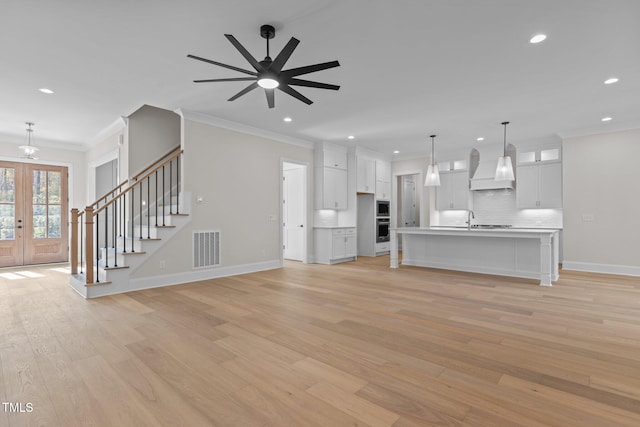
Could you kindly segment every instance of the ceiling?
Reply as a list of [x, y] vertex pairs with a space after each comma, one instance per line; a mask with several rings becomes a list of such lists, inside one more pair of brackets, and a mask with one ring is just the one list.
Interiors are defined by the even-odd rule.
[[[508, 133], [511, 142], [640, 128], [640, 1], [636, 0], [307, 0], [236, 1], [226, 0], [135, 0], [56, 1], [4, 0], [0, 17], [0, 77], [0, 140], [23, 142], [26, 120], [35, 122], [34, 140], [85, 148], [121, 116], [127, 116], [144, 104], [172, 110], [180, 108], [305, 140], [354, 144], [387, 154], [399, 149], [401, 157], [425, 156], [432, 132], [438, 135], [435, 146], [443, 150], [476, 145], [478, 137], [486, 137], [485, 144], [502, 142], [502, 121], [511, 120]], [[275, 25], [276, 37], [270, 42], [273, 57], [293, 35], [301, 41], [284, 69], [339, 59], [341, 67], [302, 76], [310, 80], [342, 85], [339, 91], [298, 88], [315, 103], [310, 106], [276, 90], [276, 108], [268, 109], [263, 90], [255, 90], [231, 103], [226, 100], [246, 86], [246, 82], [194, 84], [193, 79], [241, 77], [239, 73], [186, 58], [190, 53], [246, 69], [249, 65], [223, 35], [232, 34], [260, 61], [265, 55], [265, 42], [258, 33], [261, 24]], [[533, 45], [528, 41], [537, 32], [549, 35], [546, 41]], [[605, 86], [604, 79], [615, 76], [621, 81]], [[37, 91], [44, 86], [56, 92], [50, 96]], [[614, 119], [603, 124], [605, 115]], [[283, 123], [285, 115], [294, 121]]]

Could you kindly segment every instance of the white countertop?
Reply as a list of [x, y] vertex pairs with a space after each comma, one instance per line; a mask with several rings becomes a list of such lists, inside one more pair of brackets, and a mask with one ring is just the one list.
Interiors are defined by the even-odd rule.
[[337, 226], [325, 225], [321, 225], [319, 226], [315, 226], [312, 228], [325, 229], [334, 229], [351, 228], [356, 228], [356, 226], [355, 225], [351, 226]]
[[400, 234], [455, 235], [511, 237], [532, 237], [542, 235], [557, 233], [558, 229], [517, 228], [497, 228], [493, 229], [475, 228], [441, 227], [401, 227], [390, 229]]

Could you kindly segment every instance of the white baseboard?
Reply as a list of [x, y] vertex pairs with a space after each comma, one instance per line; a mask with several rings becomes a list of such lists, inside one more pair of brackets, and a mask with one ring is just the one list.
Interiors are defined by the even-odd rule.
[[233, 266], [197, 270], [175, 274], [134, 279], [130, 279], [126, 289], [124, 290], [115, 288], [109, 289], [107, 286], [100, 289], [105, 291], [98, 294], [90, 297], [104, 296], [140, 290], [183, 284], [193, 282], [250, 273], [279, 268], [283, 266], [281, 259], [263, 262]]
[[[475, 273], [523, 278], [530, 279], [540, 280], [540, 274], [535, 272], [519, 271], [514, 271], [510, 269], [504, 269], [492, 267], [476, 266], [469, 266], [436, 262], [427, 262], [420, 260], [404, 259], [403, 257], [401, 264], [406, 265], [422, 267]], [[557, 277], [552, 277], [552, 280], [557, 280]]]
[[584, 262], [568, 261], [564, 260], [562, 264], [562, 270], [570, 270], [588, 272], [634, 276], [640, 276], [640, 267], [636, 266], [613, 265], [609, 264], [588, 263]]

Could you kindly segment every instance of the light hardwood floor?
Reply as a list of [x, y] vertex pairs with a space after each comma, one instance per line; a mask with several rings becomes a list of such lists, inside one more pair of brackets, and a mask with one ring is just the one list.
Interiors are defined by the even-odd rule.
[[401, 427], [439, 425], [500, 426], [640, 426], [640, 278], [561, 272], [561, 279], [550, 288], [538, 286], [535, 281], [407, 267], [388, 269], [388, 256], [332, 266], [287, 263], [283, 269], [83, 301], [68, 285], [68, 276], [50, 266], [0, 270], [0, 400], [32, 406], [33, 412], [14, 413], [0, 406], [0, 426], [352, 426], [388, 426]]

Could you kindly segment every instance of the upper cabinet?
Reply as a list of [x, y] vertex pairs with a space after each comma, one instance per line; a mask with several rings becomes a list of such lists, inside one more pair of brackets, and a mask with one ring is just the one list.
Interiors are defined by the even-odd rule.
[[362, 156], [358, 156], [357, 161], [357, 182], [356, 191], [359, 193], [375, 193], [376, 179], [376, 164], [375, 160]]
[[390, 200], [391, 196], [391, 167], [390, 162], [381, 160], [375, 160], [375, 166], [376, 188], [375, 195], [376, 193], [376, 199], [383, 200]]
[[436, 188], [436, 204], [437, 210], [465, 210], [469, 208], [469, 180], [468, 171], [453, 171], [440, 173], [440, 186]]
[[557, 209], [562, 208], [562, 171], [560, 162], [553, 162], [551, 163], [537, 163], [518, 166], [517, 176], [518, 180], [516, 190], [517, 207], [521, 209], [538, 208]]
[[325, 209], [342, 210], [347, 209], [348, 192], [347, 151], [343, 147], [335, 146], [323, 145], [315, 149], [315, 185], [316, 189], [315, 194], [316, 209]]
[[562, 175], [561, 152], [560, 148], [548, 148], [535, 150], [518, 152], [518, 159], [516, 197], [516, 204], [519, 209], [543, 208], [552, 209], [562, 209]]

